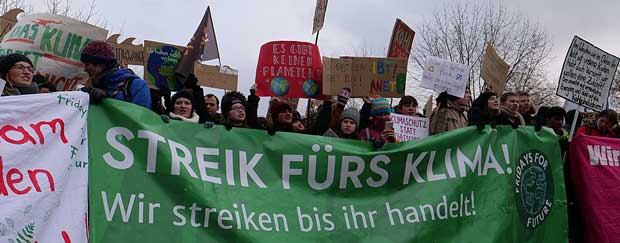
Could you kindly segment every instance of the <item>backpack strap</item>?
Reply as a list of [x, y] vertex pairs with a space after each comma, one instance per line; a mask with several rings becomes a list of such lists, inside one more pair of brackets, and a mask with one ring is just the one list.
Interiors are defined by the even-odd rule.
[[131, 101], [133, 97], [131, 91], [131, 87], [132, 81], [137, 78], [135, 77], [129, 77], [119, 83], [116, 87], [111, 96], [111, 97], [115, 97], [119, 92], [123, 92], [124, 100], [128, 102], [130, 102]]

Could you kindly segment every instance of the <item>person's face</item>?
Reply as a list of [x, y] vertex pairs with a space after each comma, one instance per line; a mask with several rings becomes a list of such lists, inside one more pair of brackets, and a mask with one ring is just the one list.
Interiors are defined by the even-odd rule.
[[531, 103], [530, 101], [530, 97], [528, 96], [520, 96], [519, 98], [520, 110], [523, 112], [527, 112], [530, 108]]
[[32, 80], [34, 73], [33, 67], [28, 63], [26, 62], [21, 61], [16, 63], [15, 63], [10, 69], [7, 76], [8, 76], [8, 81], [15, 84], [29, 85], [32, 84]]
[[304, 125], [301, 121], [297, 120], [296, 121], [292, 123], [292, 125], [295, 131], [300, 132], [304, 131], [305, 130], [305, 126]]
[[215, 97], [205, 97], [204, 100], [205, 103], [207, 108], [208, 113], [213, 114], [217, 113], [217, 112], [219, 109], [218, 104], [217, 106], [217, 101]]
[[399, 105], [401, 114], [405, 115], [412, 116], [416, 115], [417, 111], [417, 106], [415, 106], [412, 104], [404, 104], [400, 106]]
[[278, 114], [277, 121], [278, 123], [283, 124], [291, 124], [292, 122], [293, 115], [291, 111], [287, 109], [287, 110], [284, 111]]
[[229, 120], [233, 122], [243, 122], [245, 119], [245, 108], [243, 105], [239, 104], [234, 104], [231, 108], [229, 112], [228, 111]]
[[499, 102], [497, 96], [491, 96], [488, 100], [488, 108], [489, 110], [498, 111], [499, 109]]
[[84, 71], [88, 73], [88, 74], [91, 79], [96, 77], [98, 75], [105, 70], [105, 65], [101, 64], [88, 63], [84, 63]]
[[606, 117], [603, 116], [597, 119], [597, 126], [600, 131], [606, 131], [610, 130], [612, 125], [610, 120]]
[[555, 116], [547, 119], [546, 118], [547, 124], [547, 126], [553, 129], [559, 129], [563, 127], [564, 118], [562, 117]]
[[186, 118], [191, 118], [192, 114], [192, 105], [190, 100], [186, 98], [179, 98], [175, 101], [174, 106], [173, 114], [179, 115]]
[[516, 96], [508, 96], [503, 105], [509, 108], [511, 111], [516, 112], [519, 110], [519, 98]]
[[340, 128], [343, 133], [348, 135], [353, 134], [356, 130], [357, 126], [355, 122], [351, 119], [346, 118], [342, 120], [340, 124]]

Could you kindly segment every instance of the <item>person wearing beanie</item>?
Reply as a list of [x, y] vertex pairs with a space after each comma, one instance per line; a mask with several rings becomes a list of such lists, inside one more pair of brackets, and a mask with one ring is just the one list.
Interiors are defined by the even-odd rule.
[[37, 84], [39, 92], [40, 93], [49, 93], [56, 92], [55, 86], [49, 83], [49, 81], [42, 75], [38, 74], [33, 76], [33, 81]]
[[5, 56], [0, 59], [0, 77], [6, 81], [5, 89], [2, 92], [2, 96], [36, 94], [39, 92], [37, 84], [33, 82], [34, 69], [31, 60], [27, 57], [21, 54], [13, 53]]
[[92, 87], [86, 87], [82, 91], [89, 93], [92, 103], [98, 104], [102, 99], [107, 97], [136, 104], [151, 109], [151, 98], [149, 88], [145, 81], [127, 69], [119, 68], [113, 47], [109, 44], [103, 41], [91, 41], [83, 50], [81, 54], [81, 61], [85, 66], [84, 70], [88, 73], [91, 81]]
[[431, 113], [429, 131], [430, 135], [432, 135], [457, 129], [466, 127], [469, 124], [465, 113], [470, 102], [471, 97], [467, 88], [463, 98], [451, 95], [446, 92], [443, 92], [436, 98], [437, 106]]
[[291, 106], [287, 102], [281, 101], [275, 101], [271, 103], [270, 111], [272, 127], [275, 131], [295, 132], [293, 128], [293, 112]]
[[199, 123], [200, 116], [195, 112], [192, 93], [186, 90], [181, 90], [173, 95], [171, 98], [171, 105], [167, 108], [168, 115], [171, 119], [180, 120], [193, 123]]
[[246, 119], [246, 110], [247, 102], [245, 97], [241, 92], [232, 91], [227, 93], [222, 97], [221, 104], [221, 109], [224, 120], [224, 125], [235, 127], [242, 127], [246, 128], [248, 127]]
[[496, 93], [492, 92], [484, 92], [477, 98], [473, 101], [472, 106], [469, 113], [468, 121], [468, 125], [492, 125], [499, 124], [499, 118], [500, 110], [499, 101]]
[[363, 141], [370, 141], [377, 144], [376, 147], [380, 147], [385, 143], [390, 143], [397, 142], [394, 132], [393, 127], [386, 127], [386, 123], [391, 123], [391, 119], [390, 114], [394, 112], [392, 108], [388, 99], [384, 98], [376, 98], [371, 101], [370, 114], [370, 119], [369, 126], [361, 131], [361, 137]]
[[359, 112], [354, 108], [346, 108], [341, 114], [338, 120], [338, 126], [330, 128], [323, 136], [329, 136], [326, 134], [335, 134], [337, 137], [346, 139], [361, 140], [358, 131], [358, 126], [360, 118]]

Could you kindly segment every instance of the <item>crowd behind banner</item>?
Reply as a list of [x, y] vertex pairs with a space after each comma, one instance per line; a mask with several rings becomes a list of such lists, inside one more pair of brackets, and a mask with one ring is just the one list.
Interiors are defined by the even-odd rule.
[[[338, 96], [324, 98], [315, 113], [303, 118], [290, 103], [279, 99], [271, 99], [267, 117], [258, 117], [259, 98], [251, 88], [248, 95], [235, 91], [228, 92], [222, 97], [204, 93], [196, 77], [191, 75], [184, 80], [182, 89], [171, 96], [171, 91], [151, 90], [145, 81], [117, 62], [113, 48], [108, 43], [100, 41], [92, 41], [84, 48], [80, 59], [90, 77], [90, 85], [80, 89], [89, 94], [91, 104], [98, 104], [106, 97], [136, 104], [150, 109], [160, 115], [165, 122], [172, 119], [195, 123], [200, 123], [207, 127], [222, 125], [229, 129], [233, 127], [239, 127], [266, 130], [271, 134], [278, 132], [289, 132], [367, 141], [378, 149], [388, 143], [398, 143], [393, 127], [390, 114], [399, 114], [407, 116], [422, 117], [429, 111], [419, 112], [419, 104], [415, 97], [409, 95], [402, 97], [397, 105], [392, 106], [390, 100], [380, 97], [365, 97], [361, 110], [346, 107], [351, 96], [351, 90], [343, 87]], [[575, 111], [566, 111], [561, 107], [548, 107], [543, 104], [534, 104], [527, 91], [505, 92], [500, 95], [490, 91], [483, 92], [472, 101], [468, 87], [462, 98], [443, 92], [435, 99], [436, 105], [429, 114], [429, 134], [433, 135], [469, 126], [476, 126], [481, 130], [486, 125], [534, 126], [538, 129], [545, 127], [552, 129], [557, 136], [563, 152], [567, 150], [569, 142], [569, 132]], [[42, 76], [34, 74], [32, 60], [21, 54], [14, 53], [3, 56], [0, 62], [0, 76], [7, 82], [1, 96], [7, 96], [54, 92], [54, 87]], [[577, 120], [576, 134], [581, 134], [612, 138], [620, 138], [620, 130], [617, 111], [608, 109], [597, 113], [588, 121]]]

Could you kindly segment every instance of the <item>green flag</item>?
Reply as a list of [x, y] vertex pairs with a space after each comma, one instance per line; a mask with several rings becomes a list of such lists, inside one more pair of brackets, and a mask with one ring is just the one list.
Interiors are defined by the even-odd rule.
[[567, 242], [566, 200], [559, 146], [551, 130], [534, 131], [533, 127], [514, 128], [501, 126], [480, 131], [470, 127], [430, 137], [419, 141], [389, 144], [376, 151], [368, 142], [278, 132], [272, 137], [265, 131], [233, 128], [229, 131], [219, 125], [209, 130], [198, 124], [176, 121], [165, 123], [149, 110], [122, 102], [107, 99], [101, 106], [91, 106], [88, 123], [90, 163], [90, 242], [414, 242]]

